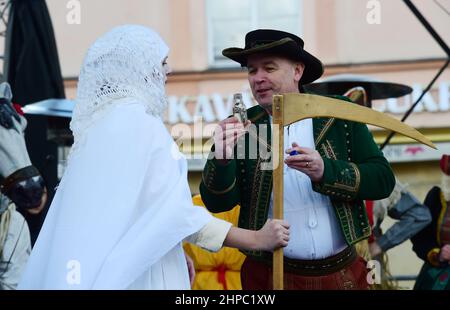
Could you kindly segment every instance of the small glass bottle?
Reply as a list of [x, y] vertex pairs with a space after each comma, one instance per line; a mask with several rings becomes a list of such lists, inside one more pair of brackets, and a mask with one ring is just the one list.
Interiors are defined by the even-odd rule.
[[233, 100], [234, 103], [233, 108], [233, 114], [238, 120], [240, 122], [244, 124], [247, 120], [247, 113], [246, 108], [243, 102], [242, 98], [242, 94], [238, 93], [236, 93], [235, 95], [234, 93]]

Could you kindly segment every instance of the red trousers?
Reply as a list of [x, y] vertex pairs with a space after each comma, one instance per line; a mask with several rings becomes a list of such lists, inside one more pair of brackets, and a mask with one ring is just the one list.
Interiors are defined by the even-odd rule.
[[[321, 275], [307, 276], [294, 273], [284, 272], [284, 289], [289, 290], [364, 290], [369, 288], [367, 277], [368, 272], [366, 268], [366, 261], [362, 258], [358, 256], [349, 265], [338, 271], [329, 274]], [[272, 286], [273, 282], [272, 277], [272, 267], [264, 262], [257, 261], [248, 256], [241, 267], [241, 279], [243, 290], [273, 290]]]

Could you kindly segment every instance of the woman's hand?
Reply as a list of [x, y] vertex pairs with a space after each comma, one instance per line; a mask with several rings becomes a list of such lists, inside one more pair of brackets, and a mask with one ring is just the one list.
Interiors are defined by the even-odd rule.
[[268, 219], [265, 224], [261, 229], [256, 232], [257, 247], [262, 250], [268, 251], [272, 251], [279, 248], [288, 246], [289, 236], [289, 231], [290, 225], [286, 221], [273, 219]]

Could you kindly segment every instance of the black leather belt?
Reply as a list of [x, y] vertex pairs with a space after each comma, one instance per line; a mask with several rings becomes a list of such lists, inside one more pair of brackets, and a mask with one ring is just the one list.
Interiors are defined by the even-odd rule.
[[[306, 276], [310, 276], [327, 275], [343, 269], [353, 263], [357, 257], [355, 246], [350, 246], [337, 254], [324, 259], [312, 260], [300, 260], [284, 257], [284, 272], [293, 273]], [[261, 260], [272, 268], [272, 254], [265, 252], [263, 257], [250, 257], [259, 261]]]

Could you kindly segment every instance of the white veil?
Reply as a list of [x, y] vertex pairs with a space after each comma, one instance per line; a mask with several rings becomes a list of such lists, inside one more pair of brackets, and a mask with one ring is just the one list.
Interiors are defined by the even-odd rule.
[[[75, 145], [70, 156], [67, 168], [61, 181], [19, 286], [22, 289], [122, 289], [127, 288], [167, 254], [175, 249], [182, 255], [180, 241], [199, 230], [213, 218], [204, 209], [192, 206], [187, 180], [187, 171], [185, 158], [178, 160], [174, 157], [180, 154], [160, 117], [165, 107], [164, 76], [161, 62], [168, 52], [168, 48], [156, 33], [149, 29], [139, 26], [122, 26], [114, 29], [96, 41], [89, 50], [80, 74], [76, 106], [71, 124], [75, 139]], [[186, 283], [187, 271], [183, 269], [173, 283]], [[159, 288], [180, 288], [175, 284], [168, 284]]]
[[85, 130], [112, 107], [111, 105], [120, 104], [113, 99], [127, 98], [133, 98], [145, 106], [147, 112], [156, 116], [162, 116], [167, 104], [167, 99], [165, 93], [165, 73], [163, 72], [162, 61], [168, 55], [169, 49], [157, 33], [146, 27], [134, 25], [118, 26], [96, 40], [94, 44], [89, 48], [80, 72], [77, 93], [76, 104], [74, 109], [70, 126], [74, 136], [74, 150], [82, 143]]

